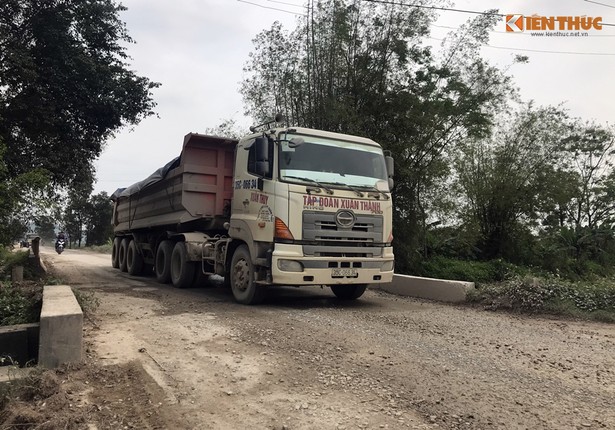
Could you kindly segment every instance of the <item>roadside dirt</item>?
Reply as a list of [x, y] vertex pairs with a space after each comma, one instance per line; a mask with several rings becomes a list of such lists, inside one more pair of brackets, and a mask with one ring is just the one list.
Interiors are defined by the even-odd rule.
[[[70, 250], [59, 256], [46, 250], [45, 259], [64, 281], [82, 291], [93, 291], [101, 305], [85, 323], [86, 358], [83, 364], [49, 372], [57, 387], [51, 397], [37, 396], [15, 406], [25, 418], [45, 420], [49, 423], [35, 428], [246, 429], [615, 429], [615, 327], [605, 324], [519, 316], [398, 297], [371, 291], [354, 303], [339, 302], [328, 289], [278, 289], [270, 291], [264, 306], [248, 307], [235, 304], [229, 291], [214, 281], [210, 287], [181, 290], [156, 283], [153, 278], [132, 278], [111, 268], [109, 256]], [[65, 405], [51, 414], [54, 394]], [[72, 419], [73, 427], [54, 422], [53, 418]]]

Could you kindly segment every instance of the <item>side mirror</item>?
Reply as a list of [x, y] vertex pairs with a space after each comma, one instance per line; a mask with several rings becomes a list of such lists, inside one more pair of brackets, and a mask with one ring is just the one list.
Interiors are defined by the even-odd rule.
[[388, 176], [388, 180], [389, 190], [391, 190], [394, 186], [394, 182], [393, 178], [394, 174], [394, 160], [392, 156], [388, 155], [386, 156], [385, 157], [385, 162]]
[[268, 176], [270, 173], [270, 165], [268, 161], [257, 161], [255, 165], [255, 173], [260, 176]]
[[260, 176], [269, 176], [270, 174], [271, 164], [269, 158], [270, 145], [272, 144], [268, 137], [259, 137], [255, 139], [254, 147], [255, 145], [255, 173]]
[[255, 152], [256, 162], [269, 162], [269, 147], [270, 143], [268, 137], [259, 137], [255, 139]]
[[385, 162], [388, 175], [389, 178], [392, 178], [394, 175], [394, 160], [392, 156], [385, 156]]

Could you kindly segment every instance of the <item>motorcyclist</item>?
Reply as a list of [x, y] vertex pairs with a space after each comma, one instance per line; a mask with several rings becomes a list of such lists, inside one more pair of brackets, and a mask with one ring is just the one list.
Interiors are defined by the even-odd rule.
[[57, 236], [56, 239], [55, 246], [57, 249], [59, 241], [62, 240], [65, 242], [66, 242], [66, 234], [62, 231], [60, 231]]

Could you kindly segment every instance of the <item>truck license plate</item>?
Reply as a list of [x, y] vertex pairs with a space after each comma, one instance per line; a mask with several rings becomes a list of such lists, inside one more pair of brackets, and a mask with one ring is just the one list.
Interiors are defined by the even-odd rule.
[[334, 268], [333, 267], [331, 276], [334, 277], [357, 277], [358, 273], [356, 269], [352, 268]]

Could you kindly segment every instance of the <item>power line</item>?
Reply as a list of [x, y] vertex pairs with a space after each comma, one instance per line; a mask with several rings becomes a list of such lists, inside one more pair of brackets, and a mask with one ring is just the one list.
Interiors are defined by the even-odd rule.
[[[507, 47], [497, 46], [487, 44], [483, 44], [483, 46], [496, 49], [504, 49], [513, 51], [532, 52], [542, 53], [559, 54], [589, 55], [606, 56], [615, 56], [615, 53], [606, 53], [584, 52], [562, 51], [538, 50], [534, 49], [518, 48]], [[444, 39], [435, 38], [430, 36], [427, 38], [439, 41], [444, 41]]]
[[[613, 56], [615, 56], [615, 53], [578, 52], [572, 51], [556, 51], [506, 47], [484, 44], [485, 47], [496, 49], [505, 49], [513, 51], [544, 53], [555, 54], [578, 55]], [[402, 6], [417, 7], [467, 13], [485, 15], [506, 16], [501, 14], [492, 12], [480, 12], [460, 9], [446, 8], [433, 6], [429, 6], [406, 4], [385, 0], [362, 0], [369, 2]], [[300, 16], [305, 16], [307, 15], [273, 7], [265, 6], [261, 4], [255, 3], [245, 0], [238, 0], [236, 1], [268, 9], [270, 9]], [[458, 30], [459, 28], [430, 24], [430, 26]], [[292, 5], [292, 4], [274, 0], [266, 0], [271, 2]], [[445, 40], [433, 37], [427, 37], [430, 39], [440, 41]], [[604, 23], [601, 25], [610, 25]], [[526, 34], [524, 33], [516, 33], [519, 34]], [[492, 30], [498, 32], [500, 31]]]
[[[402, 6], [420, 8], [434, 10], [446, 11], [479, 15], [485, 15], [503, 17], [507, 15], [496, 12], [483, 12], [464, 9], [450, 8], [434, 6], [429, 6], [417, 4], [405, 3], [399, 3], [394, 1], [388, 0], [361, 0], [363, 1], [380, 4], [385, 4], [397, 6]], [[615, 27], [615, 24], [605, 23], [601, 23], [602, 26], [611, 26]]]
[[306, 8], [306, 6], [293, 3], [286, 2], [277, 0], [265, 0], [272, 3], [274, 3], [281, 4], [295, 7]]
[[[428, 24], [433, 27], [454, 30], [460, 30], [460, 28], [458, 27], [444, 26], [445, 25]], [[592, 34], [588, 35], [583, 37], [615, 37], [615, 35], [603, 35]], [[532, 36], [532, 34], [528, 32], [516, 32], [514, 33], [515, 37], [519, 35], [524, 36]], [[491, 30], [491, 32], [510, 35], [512, 33], [510, 32], [502, 31], [498, 30]]]
[[274, 10], [291, 14], [299, 16], [305, 16], [307, 15], [303, 14], [283, 9], [274, 7], [267, 6], [245, 0], [236, 0], [239, 2], [248, 4], [263, 8], [265, 9]]
[[590, 0], [583, 0], [586, 2], [595, 4], [615, 9], [615, 6], [602, 3]]

